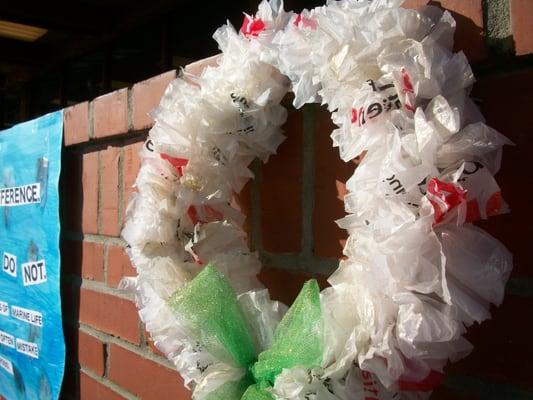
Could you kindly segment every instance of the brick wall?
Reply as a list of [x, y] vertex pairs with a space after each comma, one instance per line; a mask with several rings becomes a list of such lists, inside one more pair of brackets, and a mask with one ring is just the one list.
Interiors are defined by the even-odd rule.
[[[119, 237], [127, 203], [139, 165], [137, 153], [151, 125], [147, 112], [156, 106], [166, 86], [177, 75], [174, 70], [154, 78], [66, 109], [65, 114], [65, 146], [62, 180], [62, 215], [63, 303], [68, 355], [63, 393], [65, 399], [190, 399], [178, 374], [153, 346], [138, 317], [132, 299], [116, 289], [120, 278], [134, 274]], [[528, 209], [533, 202], [532, 179], [527, 147], [531, 143], [531, 118], [533, 106], [533, 35], [533, 3], [529, 0], [445, 0], [430, 2], [449, 9], [457, 19], [457, 49], [463, 49], [473, 64], [479, 79], [473, 92], [490, 124], [511, 138], [517, 146], [505, 150], [502, 170], [498, 177], [513, 214], [494, 218], [480, 224], [510, 247], [515, 257], [515, 269], [502, 307], [494, 311], [492, 320], [472, 328], [467, 337], [476, 345], [470, 357], [449, 367], [445, 384], [435, 392], [432, 399], [533, 399], [533, 346], [529, 337], [533, 314], [533, 269], [528, 250], [533, 232], [533, 226]], [[247, 211], [251, 246], [260, 253], [264, 266], [261, 279], [277, 299], [290, 303], [305, 280], [313, 275], [325, 286], [325, 277], [334, 269], [347, 235], [333, 221], [343, 216], [344, 183], [357, 163], [342, 163], [329, 137], [332, 127], [328, 113], [318, 106], [308, 106], [299, 111], [291, 110], [286, 128], [287, 139], [267, 165], [254, 164], [255, 180], [247, 185], [240, 197]], [[408, 0], [406, 6], [416, 7], [429, 1]]]

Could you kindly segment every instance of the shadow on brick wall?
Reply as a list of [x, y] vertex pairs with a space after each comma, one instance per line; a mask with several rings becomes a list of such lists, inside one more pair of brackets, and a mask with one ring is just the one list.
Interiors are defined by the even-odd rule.
[[81, 154], [63, 150], [62, 169], [60, 181], [60, 192], [61, 228], [61, 289], [63, 324], [66, 349], [65, 372], [61, 394], [62, 399], [79, 398], [79, 375], [80, 369], [78, 357], [78, 328], [81, 279], [81, 265], [83, 257], [82, 242], [66, 239], [70, 232], [81, 232], [83, 201], [81, 181], [83, 164]]
[[[481, 26], [472, 19], [460, 13], [464, 11], [466, 13], [466, 9], [459, 12], [455, 10], [447, 8], [445, 3], [439, 0], [432, 0], [427, 4], [429, 5], [438, 7], [442, 9], [447, 9], [452, 15], [456, 22], [457, 26], [455, 34], [454, 51], [464, 51], [471, 63], [476, 63], [488, 57], [488, 52], [483, 38], [484, 34], [482, 26]], [[473, 6], [468, 3], [474, 3], [476, 2], [464, 1], [465, 4], [457, 5], [458, 9], [463, 7], [468, 8]]]
[[90, 234], [94, 237], [99, 234], [100, 229], [99, 225], [98, 204], [100, 197], [98, 193], [99, 179], [99, 153], [111, 146], [120, 148], [139, 141], [146, 134], [142, 132], [127, 138], [114, 138], [100, 141], [96, 144], [92, 143], [64, 148], [60, 181], [61, 248], [61, 288], [63, 324], [66, 347], [65, 375], [61, 395], [61, 399], [80, 399], [80, 354], [86, 354], [88, 349], [80, 349], [87, 341], [87, 335], [80, 331], [80, 292], [84, 280], [105, 283], [103, 263], [103, 244], [84, 241], [84, 235]]

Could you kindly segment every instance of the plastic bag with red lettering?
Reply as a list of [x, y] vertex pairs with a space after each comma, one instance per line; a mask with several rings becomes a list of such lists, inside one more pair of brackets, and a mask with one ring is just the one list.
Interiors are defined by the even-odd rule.
[[446, 180], [451, 180], [460, 184], [465, 193], [464, 200], [466, 203], [466, 209], [465, 222], [473, 222], [480, 219], [486, 219], [489, 217], [502, 214], [509, 211], [509, 207], [502, 197], [500, 188], [492, 174], [485, 165], [478, 161], [464, 161], [459, 166], [451, 167], [441, 175], [441, 179]]

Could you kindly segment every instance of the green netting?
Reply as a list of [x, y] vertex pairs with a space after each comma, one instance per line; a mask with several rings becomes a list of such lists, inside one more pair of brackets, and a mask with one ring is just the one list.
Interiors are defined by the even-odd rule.
[[251, 377], [245, 375], [241, 380], [237, 381], [229, 381], [223, 384], [218, 388], [209, 394], [204, 400], [236, 400], [241, 399], [243, 395], [247, 390], [254, 383]]
[[274, 398], [268, 391], [260, 389], [257, 385], [253, 385], [248, 387], [248, 388], [244, 394], [241, 398], [241, 400], [274, 400]]
[[207, 351], [222, 361], [232, 365], [240, 366], [247, 369], [255, 361], [256, 355], [253, 341], [250, 329], [240, 308], [234, 291], [224, 276], [211, 265], [207, 265], [196, 277], [173, 295], [169, 301], [170, 308], [177, 314], [179, 319], [185, 322], [191, 333]]
[[317, 367], [321, 365], [323, 349], [323, 331], [320, 302], [320, 292], [317, 282], [313, 280], [306, 282], [294, 303], [276, 328], [272, 347], [259, 355], [259, 360], [254, 364], [256, 355], [250, 328], [241, 310], [235, 293], [226, 278], [212, 266], [208, 265], [190, 282], [170, 297], [169, 305], [181, 321], [185, 323], [191, 334], [206, 350], [223, 362], [241, 367], [253, 374], [247, 373], [241, 380], [226, 382], [207, 396], [206, 400], [273, 400], [273, 396], [268, 392], [268, 388], [273, 385], [275, 378], [285, 368], [299, 367], [306, 368]]
[[275, 331], [273, 344], [271, 348], [261, 353], [256, 363], [251, 369], [256, 380], [262, 386], [266, 384], [273, 385], [276, 376], [285, 368], [299, 367], [308, 368], [317, 367], [321, 365], [323, 349], [323, 331], [320, 302], [320, 290], [316, 279], [306, 282], [295, 301], [279, 324]]

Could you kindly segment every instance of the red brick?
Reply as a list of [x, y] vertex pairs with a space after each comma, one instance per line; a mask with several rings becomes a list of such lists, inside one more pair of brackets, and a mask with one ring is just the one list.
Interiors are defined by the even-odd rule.
[[148, 128], [153, 125], [153, 119], [147, 114], [159, 105], [161, 98], [164, 93], [166, 88], [170, 82], [176, 78], [176, 71], [172, 70], [147, 80], [135, 84], [132, 89], [133, 111], [132, 121], [134, 130], [138, 130]]
[[98, 153], [95, 152], [91, 153], [87, 153], [83, 155], [82, 175], [82, 229], [84, 233], [97, 234], [98, 205]]
[[94, 132], [95, 138], [99, 138], [127, 133], [128, 131], [128, 108], [127, 89], [124, 88], [99, 97], [93, 101], [94, 111]]
[[113, 287], [117, 287], [123, 277], [128, 276], [136, 276], [136, 271], [132, 266], [128, 256], [122, 247], [110, 245], [107, 250], [107, 284]]
[[302, 247], [302, 185], [303, 163], [303, 120], [302, 113], [297, 111], [291, 111], [287, 122], [283, 127], [287, 138], [280, 146], [276, 155], [272, 156], [267, 164], [263, 166], [263, 181], [261, 189], [261, 201], [262, 213], [261, 218], [263, 248], [268, 251], [277, 252], [299, 252]]
[[103, 264], [104, 256], [104, 249], [102, 244], [84, 241], [82, 246], [81, 263], [81, 276], [85, 279], [100, 281], [104, 281], [104, 268], [103, 270], [104, 262]]
[[139, 152], [143, 146], [144, 142], [137, 142], [124, 147], [123, 164], [123, 203], [124, 217], [132, 194], [136, 190], [133, 188], [140, 166]]
[[135, 305], [130, 301], [108, 294], [106, 294], [83, 288], [81, 288], [80, 293], [79, 320], [83, 323], [91, 326], [98, 330], [105, 332], [124, 339], [136, 344], [140, 343], [139, 327], [140, 323]]
[[125, 399], [125, 398], [84, 373], [80, 371], [80, 400], [121, 400]]
[[120, 232], [119, 221], [119, 167], [120, 149], [116, 147], [108, 147], [104, 150], [100, 151], [100, 178], [101, 182], [100, 189], [100, 212], [101, 224], [99, 233], [112, 236], [118, 236]]
[[194, 62], [185, 66], [185, 72], [193, 75], [200, 76], [203, 70], [207, 67], [216, 67], [218, 64], [218, 60], [221, 56], [221, 54], [218, 54], [195, 62]]
[[516, 55], [523, 55], [533, 53], [533, 9], [531, 0], [510, 0], [511, 21], [512, 25], [513, 38], [515, 42]]
[[403, 4], [402, 3], [402, 7], [412, 9], [419, 9], [428, 4], [430, 0], [405, 0]]
[[268, 288], [272, 299], [283, 302], [284, 304], [291, 305], [295, 299], [305, 282], [310, 279], [317, 279], [321, 289], [329, 286], [325, 277], [305, 272], [291, 272], [283, 269], [268, 267], [270, 268], [263, 268], [258, 277], [261, 282]]
[[64, 137], [65, 145], [67, 146], [88, 141], [89, 137], [89, 125], [88, 106], [88, 102], [83, 102], [70, 107], [69, 107], [64, 110]]
[[482, 0], [441, 0], [437, 1], [423, 0], [408, 0], [402, 5], [407, 8], [419, 8], [427, 4], [441, 7], [450, 11], [457, 23], [454, 51], [463, 51], [471, 62], [478, 62], [488, 57], [488, 52], [483, 35], [483, 17]]
[[183, 381], [178, 373], [157, 363], [144, 358], [136, 354], [114, 344], [111, 344], [109, 348], [110, 367], [109, 372], [109, 379], [130, 392], [144, 400], [173, 398], [175, 399], [186, 400], [191, 398], [191, 394], [183, 385]]
[[533, 137], [530, 133], [531, 129], [530, 115], [533, 108], [533, 69], [525, 71], [481, 78], [474, 88], [474, 96], [480, 99], [482, 103], [482, 111], [487, 119], [487, 123], [511, 139], [517, 146], [505, 146], [503, 154], [502, 167], [496, 178], [502, 189], [503, 196], [510, 206], [512, 213], [492, 218], [479, 224], [505, 244], [513, 254], [514, 268], [513, 274], [533, 276], [533, 259], [531, 255], [531, 237], [533, 237], [533, 225], [530, 218], [533, 201], [533, 171], [530, 167], [531, 161], [530, 150], [533, 146]]
[[338, 149], [333, 147], [330, 135], [335, 126], [331, 121], [330, 114], [325, 108], [317, 108], [315, 116], [315, 201], [313, 217], [314, 245], [315, 255], [322, 257], [331, 257], [340, 258], [347, 236], [347, 232], [338, 227], [334, 221], [345, 216], [343, 199], [346, 192], [345, 183], [349, 177], [354, 173], [355, 163], [347, 163], [341, 160]]
[[162, 357], [166, 358], [166, 357], [155, 345], [150, 333], [146, 330], [145, 331], [145, 335], [148, 346], [153, 353]]
[[104, 353], [104, 343], [92, 336], [79, 330], [78, 333], [78, 360], [80, 365], [91, 370], [99, 376], [103, 376], [105, 368]]

